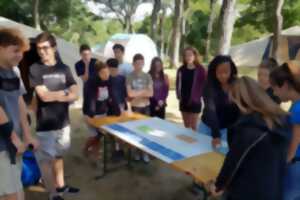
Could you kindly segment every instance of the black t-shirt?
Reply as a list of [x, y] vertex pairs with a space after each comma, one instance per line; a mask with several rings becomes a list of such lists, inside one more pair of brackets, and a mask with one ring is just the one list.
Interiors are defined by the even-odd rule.
[[182, 70], [182, 87], [181, 92], [182, 102], [189, 102], [189, 101], [191, 94], [193, 84], [195, 69], [188, 69], [187, 67], [183, 67]]
[[[30, 82], [31, 86], [35, 88], [37, 86], [45, 85], [49, 91], [56, 91], [68, 89], [68, 88], [76, 83], [71, 72], [69, 67], [62, 63], [58, 63], [54, 66], [47, 66], [41, 63], [37, 63], [33, 64], [30, 68]], [[56, 101], [50, 102], [43, 102], [37, 94], [37, 100], [38, 105], [37, 112], [37, 131], [46, 131], [62, 129], [69, 124], [69, 102], [60, 102]]]

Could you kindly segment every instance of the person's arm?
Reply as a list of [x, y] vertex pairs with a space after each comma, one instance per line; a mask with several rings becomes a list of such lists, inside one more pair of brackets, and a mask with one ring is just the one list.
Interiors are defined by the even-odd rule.
[[165, 86], [163, 92], [162, 101], [164, 102], [160, 102], [159, 100], [159, 105], [162, 106], [166, 105], [167, 98], [169, 94], [169, 85], [170, 85], [168, 76], [166, 74], [164, 78], [165, 82]]
[[83, 114], [88, 117], [91, 118], [95, 115], [96, 111], [96, 92], [95, 88], [91, 83], [90, 81], [87, 81], [85, 88], [84, 86], [83, 96], [84, 94], [83, 101], [84, 99], [83, 106]]
[[79, 62], [75, 64], [75, 68], [77, 76], [84, 82], [88, 80], [89, 76], [88, 70], [89, 64], [87, 67], [86, 63], [82, 61], [82, 64], [83, 62], [84, 66], [82, 66], [80, 60]]
[[133, 90], [131, 86], [129, 85], [127, 85], [127, 93], [129, 98], [134, 98], [141, 97], [143, 94], [143, 90]]
[[75, 80], [69, 67], [66, 67], [65, 73], [66, 79], [66, 85], [67, 91], [63, 93], [65, 93], [65, 95], [60, 97], [59, 100], [61, 102], [72, 102], [78, 99], [79, 93], [79, 89], [78, 85], [77, 85]]
[[89, 64], [90, 63], [84, 62], [84, 74], [81, 76], [80, 77], [84, 82], [88, 80], [89, 78]]
[[290, 162], [295, 156], [300, 143], [300, 107], [297, 105], [295, 105], [291, 111], [290, 114], [290, 121], [292, 125], [292, 138], [288, 151], [288, 162]]
[[77, 100], [78, 98], [78, 92], [79, 90], [78, 85], [75, 84], [68, 88], [67, 90], [67, 94], [66, 94], [62, 96], [58, 99], [61, 102], [72, 102]]
[[28, 123], [27, 114], [28, 113], [26, 105], [22, 96], [20, 96], [19, 99], [20, 117], [20, 121], [23, 135], [24, 141], [26, 146], [31, 145], [33, 145], [34, 149], [37, 149], [38, 147], [38, 141], [34, 138], [32, 136], [30, 131], [30, 127]]
[[36, 93], [43, 102], [49, 102], [60, 101], [58, 100], [63, 98], [67, 94], [62, 90], [56, 91], [52, 91], [48, 90], [48, 88], [44, 85], [38, 85], [40, 86], [36, 86], [35, 89]]
[[205, 112], [203, 116], [203, 117], [205, 120], [206, 125], [210, 127], [212, 131], [212, 136], [215, 140], [216, 139], [220, 140], [221, 135], [220, 137], [219, 122], [218, 117], [216, 111], [217, 113], [216, 107], [215, 100], [211, 90], [213, 89], [208, 86], [207, 84], [204, 88], [203, 97], [205, 108]]
[[300, 143], [300, 125], [293, 125], [292, 132], [292, 141], [291, 139], [290, 145], [288, 151], [288, 162], [291, 162], [292, 160], [295, 156]]
[[[16, 131], [12, 131], [10, 138], [12, 142], [15, 146], [17, 148], [17, 152], [20, 154], [24, 152], [25, 150], [24, 144], [22, 142], [19, 137], [15, 132]], [[2, 108], [1, 106], [0, 108], [0, 124], [3, 124], [8, 123], [8, 118], [6, 114]]]
[[149, 98], [153, 96], [153, 82], [152, 77], [148, 74], [147, 73], [148, 84], [147, 88], [143, 90], [142, 90], [140, 98], [141, 97]]
[[114, 115], [119, 116], [121, 113], [120, 107], [118, 103], [117, 102], [116, 97], [112, 91], [112, 89], [111, 84], [108, 89], [109, 91], [109, 95], [110, 99], [109, 104], [109, 112], [107, 112], [111, 115]]
[[176, 96], [179, 101], [181, 97], [180, 91], [181, 93], [181, 74], [180, 67], [177, 71], [176, 76], [176, 83], [175, 81], [176, 85], [176, 89], [175, 87], [176, 92]]

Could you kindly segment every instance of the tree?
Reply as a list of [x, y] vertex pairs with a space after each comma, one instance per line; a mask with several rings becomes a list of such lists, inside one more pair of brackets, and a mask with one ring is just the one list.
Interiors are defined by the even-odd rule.
[[215, 21], [216, 16], [217, 16], [216, 10], [217, 6], [217, 0], [210, 0], [210, 14], [209, 21], [207, 27], [207, 37], [205, 45], [205, 59], [208, 60], [210, 48], [211, 38], [212, 33], [213, 29], [213, 25]]
[[173, 67], [178, 66], [179, 60], [179, 54], [180, 46], [182, 31], [183, 12], [184, 6], [184, 0], [175, 0], [175, 9], [173, 19], [172, 38], [170, 42], [171, 44], [171, 56], [170, 54], [171, 60], [171, 67]]
[[117, 19], [122, 24], [124, 32], [132, 33], [133, 31], [133, 25], [132, 18], [135, 13], [137, 9], [137, 7], [142, 3], [147, 1], [143, 0], [92, 0], [95, 2], [105, 5], [105, 9], [101, 10], [105, 13], [106, 13], [110, 12], [115, 14]]
[[33, 0], [33, 16], [34, 26], [37, 30], [41, 30], [40, 22], [39, 11], [39, 0]]
[[282, 28], [283, 20], [282, 13], [281, 15], [284, 2], [284, 0], [277, 0], [275, 10], [275, 22], [274, 31], [273, 40], [272, 53], [272, 57], [277, 58], [277, 54], [279, 42], [280, 37]]
[[236, 14], [235, 9], [236, 0], [223, 0], [223, 4], [222, 5], [220, 18], [221, 24], [221, 35], [219, 44], [219, 48], [218, 53], [221, 54], [228, 54], [231, 44], [231, 40], [234, 26]]
[[153, 39], [156, 44], [157, 44], [157, 37], [158, 21], [158, 16], [159, 12], [161, 9], [161, 0], [154, 0], [153, 8], [151, 18], [151, 30], [150, 35], [152, 39]]

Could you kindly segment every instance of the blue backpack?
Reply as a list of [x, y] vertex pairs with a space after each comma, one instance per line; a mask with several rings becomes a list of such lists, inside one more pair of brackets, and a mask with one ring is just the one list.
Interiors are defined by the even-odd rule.
[[21, 179], [24, 187], [25, 187], [33, 185], [36, 185], [39, 181], [41, 177], [40, 169], [39, 168], [33, 152], [34, 151], [28, 150], [24, 152], [23, 157], [23, 161]]

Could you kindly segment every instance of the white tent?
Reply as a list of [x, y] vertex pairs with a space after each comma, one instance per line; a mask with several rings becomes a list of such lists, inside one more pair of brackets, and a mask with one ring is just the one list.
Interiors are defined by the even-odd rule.
[[152, 39], [147, 36], [148, 35], [140, 34], [115, 34], [108, 40], [104, 48], [104, 57], [107, 58], [114, 57], [113, 51], [112, 48], [114, 44], [119, 43], [117, 44], [122, 44], [125, 48], [125, 52], [124, 61], [130, 63], [132, 63], [133, 56], [138, 53], [140, 53], [144, 56], [145, 60], [145, 64], [144, 71], [148, 71], [150, 67], [151, 61], [152, 59], [158, 55], [156, 46]]
[[[263, 58], [268, 58], [271, 54], [273, 35], [268, 35], [268, 36], [255, 40], [242, 44], [234, 46], [230, 49], [230, 54], [233, 59], [237, 65], [237, 66], [241, 66], [254, 67], [258, 66]], [[284, 62], [291, 59], [300, 59], [300, 52], [298, 52], [300, 45], [300, 26], [295, 26], [282, 31], [282, 35], [279, 42], [278, 61], [280, 63]]]
[[[74, 66], [76, 62], [80, 59], [79, 51], [79, 47], [71, 43], [59, 38], [57, 38], [57, 42], [58, 50], [60, 56], [63, 62], [69, 66], [73, 74], [76, 81], [80, 86], [81, 87], [82, 86], [81, 81], [76, 75]], [[27, 38], [35, 38], [41, 31], [35, 29], [29, 26], [19, 23], [16, 22], [0, 16], [0, 27], [7, 27], [16, 28], [20, 30]], [[80, 103], [82, 99], [81, 97], [80, 99], [76, 105], [81, 105], [81, 103]], [[94, 54], [95, 57], [100, 58], [102, 57], [99, 55]], [[82, 97], [82, 90], [80, 90], [80, 96]]]

